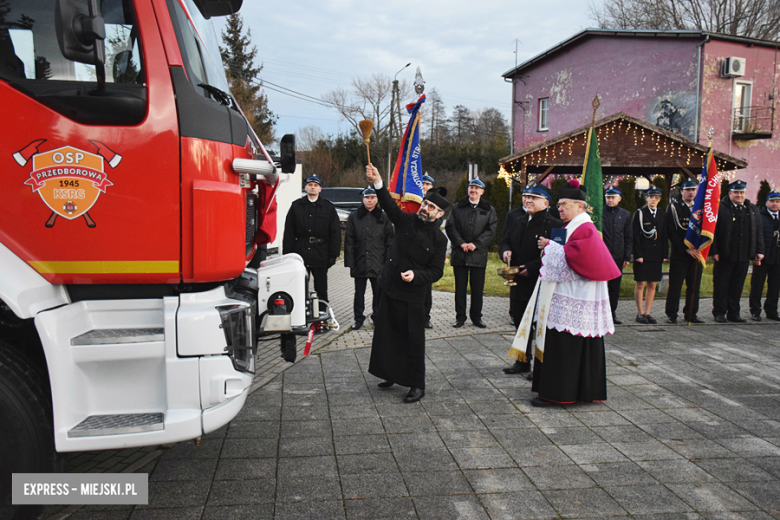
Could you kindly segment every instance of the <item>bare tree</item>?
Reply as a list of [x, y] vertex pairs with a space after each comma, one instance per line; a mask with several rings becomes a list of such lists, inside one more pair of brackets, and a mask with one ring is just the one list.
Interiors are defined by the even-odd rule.
[[497, 139], [500, 140], [508, 140], [509, 133], [508, 129], [508, 125], [504, 117], [499, 110], [492, 108], [486, 108], [480, 110], [473, 114], [475, 122], [475, 132], [479, 140], [486, 141]]
[[318, 143], [325, 140], [327, 137], [319, 126], [309, 125], [298, 129], [296, 137], [296, 149], [303, 151], [309, 151], [314, 150]]
[[[345, 120], [349, 122], [356, 132], [360, 135], [359, 121], [365, 119], [372, 120], [374, 124], [373, 137], [379, 142], [385, 141], [389, 123], [389, 118], [391, 109], [390, 104], [392, 93], [392, 78], [382, 74], [376, 74], [366, 79], [360, 78], [352, 80], [352, 89], [348, 91], [342, 88], [338, 88], [324, 95], [323, 100], [333, 106]], [[399, 81], [400, 99], [407, 99], [412, 91], [410, 85], [405, 81]]]
[[603, 28], [636, 29], [666, 29], [697, 30], [767, 40], [777, 40], [780, 35], [780, 0], [606, 0], [600, 5], [590, 0], [588, 16]]

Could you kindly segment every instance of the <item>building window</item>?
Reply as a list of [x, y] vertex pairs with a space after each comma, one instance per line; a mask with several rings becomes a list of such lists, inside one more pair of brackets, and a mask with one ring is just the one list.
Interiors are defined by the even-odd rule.
[[752, 88], [752, 84], [748, 82], [735, 82], [734, 98], [733, 127], [733, 131], [738, 133], [750, 131], [750, 116]]
[[544, 131], [548, 130], [548, 114], [549, 98], [540, 98], [539, 101], [539, 108], [538, 131]]

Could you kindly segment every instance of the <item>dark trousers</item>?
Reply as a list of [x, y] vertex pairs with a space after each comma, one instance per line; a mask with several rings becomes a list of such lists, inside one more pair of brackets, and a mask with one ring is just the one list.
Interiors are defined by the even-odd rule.
[[778, 299], [780, 295], [780, 265], [763, 265], [753, 267], [749, 300], [750, 313], [755, 314], [760, 314], [761, 308], [761, 299], [764, 283], [768, 279], [767, 293], [763, 308], [767, 316], [778, 316]]
[[355, 290], [353, 306], [355, 321], [359, 323], [363, 323], [365, 319], [364, 313], [365, 309], [365, 292], [368, 280], [370, 283], [373, 295], [372, 308], [372, 313], [376, 313], [379, 305], [379, 292], [376, 278], [356, 277], [354, 280]]
[[466, 302], [467, 286], [470, 286], [471, 292], [471, 303], [469, 312], [469, 316], [472, 321], [476, 321], [480, 320], [482, 316], [483, 296], [486, 268], [463, 266], [453, 266], [455, 282], [455, 298], [456, 320], [461, 321], [466, 321]]
[[735, 262], [722, 260], [715, 262], [713, 272], [713, 316], [725, 315], [729, 318], [735, 318], [739, 317], [740, 311], [740, 300], [749, 265], [749, 261], [745, 261]]
[[618, 304], [619, 296], [620, 292], [620, 288], [622, 280], [622, 273], [620, 276], [607, 282], [608, 292], [610, 303], [611, 311], [614, 317]]
[[669, 283], [666, 301], [665, 312], [668, 317], [677, 316], [683, 281], [686, 285], [685, 303], [683, 307], [683, 317], [688, 320], [697, 315], [699, 308], [699, 292], [703, 269], [699, 261], [691, 257], [687, 259], [670, 259]]
[[314, 290], [317, 294], [319, 300], [329, 301], [328, 294], [328, 276], [327, 278], [328, 268], [308, 268], [310, 277], [313, 278], [313, 282]]
[[424, 304], [425, 310], [425, 314], [427, 321], [430, 321], [430, 318], [432, 306], [432, 284], [428, 284]]

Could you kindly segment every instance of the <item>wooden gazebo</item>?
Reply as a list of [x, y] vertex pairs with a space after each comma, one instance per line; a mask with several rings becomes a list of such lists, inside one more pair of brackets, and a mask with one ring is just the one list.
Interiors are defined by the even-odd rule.
[[[594, 122], [594, 127], [598, 137], [601, 164], [604, 177], [628, 176], [642, 176], [650, 180], [658, 174], [665, 176], [667, 189], [671, 187], [672, 175], [679, 173], [694, 179], [701, 172], [708, 147], [621, 112]], [[541, 183], [549, 174], [582, 175], [588, 125], [523, 150], [500, 160], [499, 164], [505, 172], [524, 186], [531, 179]], [[714, 150], [718, 172], [728, 172], [745, 168], [748, 162]]]

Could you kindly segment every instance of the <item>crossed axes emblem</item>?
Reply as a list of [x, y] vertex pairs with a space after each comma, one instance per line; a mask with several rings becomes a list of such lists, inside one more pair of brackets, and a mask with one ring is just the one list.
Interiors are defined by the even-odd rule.
[[[40, 153], [38, 149], [47, 139], [39, 139], [31, 142], [23, 148], [13, 154], [13, 158], [20, 166], [24, 167], [34, 155]], [[122, 156], [116, 153], [99, 141], [89, 140], [90, 143], [97, 148], [96, 154], [100, 156], [110, 165], [112, 169], [116, 168], [122, 160]], [[45, 227], [49, 228], [53, 227], [56, 222], [58, 215], [56, 212], [52, 212], [45, 224]], [[96, 227], [96, 224], [87, 211], [82, 215], [88, 227], [92, 228]]]

